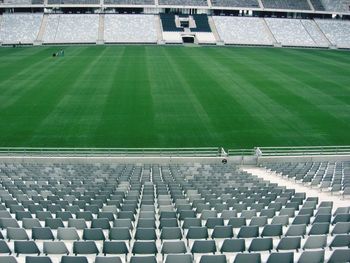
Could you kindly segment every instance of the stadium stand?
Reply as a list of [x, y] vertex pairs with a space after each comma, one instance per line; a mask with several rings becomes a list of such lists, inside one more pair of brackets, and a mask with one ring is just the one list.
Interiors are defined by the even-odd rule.
[[[310, 262], [310, 256], [320, 259], [316, 262], [344, 262], [349, 260], [350, 224], [348, 207], [334, 209], [331, 202], [318, 202], [318, 197], [307, 197], [305, 193], [273, 184], [258, 177], [238, 170], [234, 165], [200, 164], [143, 165], [123, 164], [33, 164], [1, 163], [0, 168], [1, 189], [0, 193], [1, 201], [0, 222], [2, 239], [6, 236], [7, 240], [0, 240], [0, 250], [2, 254], [14, 254], [14, 256], [6, 256], [5, 262], [64, 262], [164, 262], [246, 262], [250, 257], [265, 262], [288, 262], [287, 258], [293, 259], [299, 262]], [[20, 211], [28, 211], [28, 217], [22, 219], [17, 216]], [[64, 211], [69, 211], [72, 218], [60, 217]], [[36, 219], [40, 212], [46, 212], [45, 218]], [[202, 255], [223, 252], [219, 257]], [[42, 253], [46, 256], [29, 257], [28, 255]], [[31, 220], [37, 222], [31, 226], [26, 222]], [[82, 230], [78, 225], [78, 221], [83, 223]]]
[[213, 6], [232, 7], [239, 7], [254, 8], [258, 8], [260, 7], [258, 1], [256, 0], [212, 0], [211, 2]]
[[122, 5], [155, 5], [155, 1], [153, 0], [105, 0], [104, 2], [105, 4]]
[[265, 18], [265, 20], [276, 40], [284, 46], [304, 46], [306, 47], [317, 46], [317, 45], [306, 30], [302, 23], [300, 19], [289, 19], [269, 18]]
[[326, 37], [316, 24], [314, 20], [308, 20], [303, 19], [301, 22], [306, 30], [310, 36], [314, 41], [318, 47], [329, 47], [330, 43], [327, 39]]
[[323, 5], [320, 0], [310, 0], [311, 3], [315, 10], [320, 11], [325, 11], [325, 9]]
[[48, 0], [48, 4], [57, 5], [89, 5], [93, 4], [96, 5], [100, 4], [100, 1], [98, 0]]
[[207, 0], [159, 0], [159, 5], [170, 6], [168, 5], [179, 6], [206, 6], [208, 5]]
[[349, 12], [350, 1], [348, 0], [324, 0], [322, 1], [324, 8], [325, 6], [326, 11], [328, 11], [335, 12], [333, 11], [340, 12]]
[[282, 175], [295, 180], [309, 185], [312, 187], [318, 187], [322, 190], [329, 191], [333, 193], [341, 193], [346, 195], [350, 195], [350, 162], [303, 162], [301, 163], [267, 163], [263, 165], [268, 169]]
[[350, 21], [325, 20], [323, 20], [317, 19], [316, 22], [327, 38], [332, 44], [340, 48], [350, 48]]
[[38, 13], [30, 14], [19, 14], [3, 14], [1, 21], [0, 36], [0, 42], [7, 44], [20, 44], [18, 43], [27, 44], [32, 44], [36, 39], [39, 32], [40, 27], [42, 18], [43, 15]]
[[191, 28], [191, 31], [194, 32], [211, 32], [211, 29], [208, 22], [208, 18], [206, 14], [196, 14], [198, 15], [193, 15], [193, 19], [194, 19], [196, 24], [196, 28]]
[[99, 15], [87, 14], [82, 15], [76, 14], [69, 14], [61, 15], [57, 14], [53, 14], [48, 16], [46, 28], [43, 38], [43, 43], [96, 43], [98, 36]]
[[28, 5], [32, 4], [32, 1], [30, 0], [4, 0], [3, 3], [9, 5]]
[[154, 15], [121, 15], [105, 14], [105, 24], [104, 28], [105, 30], [104, 34], [105, 42], [110, 43], [120, 43], [124, 42], [135, 43], [157, 43], [157, 35]]
[[301, 10], [309, 10], [311, 9], [309, 5], [307, 0], [262, 0], [262, 1], [264, 8], [271, 9], [282, 9]]
[[213, 18], [216, 28], [221, 39], [227, 44], [236, 44], [259, 45], [273, 45], [273, 40], [271, 36], [270, 36], [263, 19], [261, 18], [253, 18], [231, 17], [217, 16], [213, 16]]
[[160, 14], [160, 18], [162, 23], [162, 27], [163, 31], [168, 32], [182, 32], [183, 30], [183, 28], [180, 28], [176, 26], [175, 19], [175, 15], [173, 14]]

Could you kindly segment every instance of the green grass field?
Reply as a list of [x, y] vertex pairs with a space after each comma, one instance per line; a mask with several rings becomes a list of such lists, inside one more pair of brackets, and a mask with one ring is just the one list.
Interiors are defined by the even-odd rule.
[[244, 48], [137, 46], [76, 46], [64, 47], [65, 58], [53, 58], [52, 53], [58, 51], [60, 47], [0, 48], [0, 146], [9, 147], [191, 147], [220, 146], [231, 148], [248, 148], [259, 146], [350, 145], [350, 52], [294, 49]]

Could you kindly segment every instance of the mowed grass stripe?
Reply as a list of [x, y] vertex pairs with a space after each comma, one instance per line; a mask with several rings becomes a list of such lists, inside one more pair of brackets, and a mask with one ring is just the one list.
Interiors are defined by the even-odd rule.
[[350, 143], [348, 132], [350, 125], [349, 92], [350, 74], [350, 53], [338, 51], [291, 49], [251, 48], [222, 48], [210, 47], [194, 48], [155, 46], [74, 46], [64, 48], [67, 55], [63, 58], [51, 58], [52, 54], [61, 47], [47, 47], [0, 49], [0, 121], [0, 146], [103, 147], [187, 147], [216, 146], [235, 147], [313, 145], [342, 145]]

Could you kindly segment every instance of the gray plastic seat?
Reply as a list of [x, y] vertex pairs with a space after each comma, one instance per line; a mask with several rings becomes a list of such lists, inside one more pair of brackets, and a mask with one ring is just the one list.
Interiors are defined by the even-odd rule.
[[328, 223], [314, 223], [309, 231], [308, 235], [317, 235], [328, 234], [329, 232], [329, 228], [330, 224]]
[[255, 209], [251, 210], [243, 210], [241, 213], [241, 217], [243, 217], [247, 219], [251, 219], [251, 218], [256, 216], [257, 214]]
[[233, 217], [237, 217], [237, 212], [234, 210], [224, 210], [221, 212], [221, 216], [219, 216], [225, 220], [228, 220]]
[[104, 241], [103, 248], [103, 253], [104, 255], [109, 254], [124, 254], [125, 256], [125, 260], [127, 259], [127, 255], [129, 252], [129, 250], [127, 246], [124, 241]]
[[261, 234], [262, 237], [273, 237], [277, 236], [280, 237], [283, 233], [283, 228], [281, 224], [268, 224], [270, 225], [265, 225]]
[[308, 225], [310, 224], [310, 220], [311, 216], [309, 215], [297, 215], [292, 222], [293, 225], [298, 224], [304, 224]]
[[116, 256], [102, 257], [104, 256], [97, 256], [95, 259], [94, 263], [122, 263], [122, 261], [120, 257]]
[[110, 229], [109, 234], [109, 239], [112, 240], [128, 240], [130, 243], [131, 237], [132, 239], [131, 235], [130, 230], [128, 227], [114, 227]]
[[16, 219], [12, 218], [0, 218], [0, 228], [5, 229], [10, 228], [8, 227], [16, 228], [20, 228], [20, 227]]
[[268, 258], [267, 263], [279, 263], [283, 262], [284, 263], [293, 263], [294, 261], [294, 253], [292, 252], [281, 252], [277, 253], [271, 253], [269, 257]]
[[213, 231], [211, 237], [215, 239], [216, 238], [232, 238], [233, 236], [233, 230], [231, 226], [215, 226]]
[[342, 234], [340, 235], [335, 235], [333, 239], [329, 245], [330, 248], [337, 247], [350, 247], [350, 235], [348, 234]]
[[61, 218], [46, 218], [45, 221], [45, 227], [48, 227], [52, 229], [58, 229], [58, 227], [64, 227], [64, 226], [63, 222]]
[[250, 244], [250, 245], [248, 249], [249, 252], [268, 251], [270, 252], [272, 250], [273, 246], [273, 242], [272, 238], [254, 238]]
[[203, 210], [201, 213], [201, 217], [199, 217], [203, 220], [207, 220], [209, 218], [216, 218], [217, 216], [217, 211], [215, 210]]
[[239, 231], [237, 237], [240, 238], [251, 238], [258, 237], [259, 235], [259, 227], [257, 226], [242, 226]]
[[139, 218], [138, 222], [137, 223], [137, 228], [154, 228], [155, 230], [156, 226], [156, 221], [154, 219], [144, 218]]
[[164, 227], [179, 227], [178, 222], [176, 218], [162, 218], [161, 220], [160, 218], [159, 229], [162, 229]]
[[0, 256], [0, 263], [18, 263], [15, 257], [11, 256]]
[[243, 239], [225, 239], [220, 249], [220, 252], [223, 253], [229, 253], [244, 252], [246, 248], [245, 247], [245, 240]]
[[295, 215], [295, 209], [293, 208], [282, 208], [279, 213], [279, 216], [281, 216], [285, 215], [289, 217], [294, 217]]
[[350, 222], [350, 213], [344, 214], [346, 213], [340, 213], [336, 214], [332, 221], [332, 225], [333, 225], [339, 222]]
[[200, 227], [202, 226], [202, 222], [201, 219], [197, 218], [185, 218], [182, 226], [183, 229], [189, 229], [191, 227]]
[[278, 244], [276, 249], [277, 251], [282, 250], [294, 250], [298, 251], [301, 247], [301, 237], [299, 236], [294, 237], [294, 236], [292, 237], [283, 237]]
[[280, 215], [278, 216], [274, 216], [272, 219], [271, 224], [279, 224], [287, 226], [289, 223], [289, 219], [288, 215]]
[[79, 230], [81, 230], [87, 228], [87, 225], [85, 220], [83, 219], [70, 218], [68, 221], [68, 227], [73, 227]]
[[191, 253], [193, 254], [198, 253], [214, 253], [217, 251], [215, 241], [213, 240], [195, 240], [191, 249]]
[[290, 225], [287, 230], [285, 234], [285, 236], [300, 236], [304, 237], [306, 234], [306, 225], [304, 224], [300, 224], [302, 225]]
[[3, 254], [11, 254], [12, 252], [9, 247], [6, 241], [2, 240], [0, 240], [0, 253]]
[[84, 256], [62, 256], [61, 258], [61, 262], [59, 263], [89, 263], [87, 258]]
[[119, 218], [114, 220], [113, 225], [115, 227], [126, 227], [130, 229], [131, 230], [135, 229], [134, 228], [133, 224], [131, 219], [121, 219]]
[[215, 226], [224, 226], [224, 219], [222, 218], [208, 218], [205, 225], [208, 229], [214, 229]]
[[193, 262], [193, 258], [192, 255], [188, 254], [170, 254], [166, 256], [165, 263], [191, 263]]
[[238, 253], [235, 258], [233, 262], [236, 263], [261, 263], [261, 254], [259, 253], [248, 253], [250, 254], [242, 253]]
[[40, 254], [40, 251], [37, 245], [34, 241], [14, 241], [14, 251], [17, 255], [18, 256], [20, 254]]
[[94, 241], [74, 241], [73, 244], [73, 252], [75, 255], [82, 254], [99, 254], [99, 251]]
[[249, 226], [254, 226], [263, 227], [268, 223], [268, 219], [267, 216], [260, 216], [258, 217], [254, 216], [253, 218], [252, 216]]
[[335, 224], [334, 228], [333, 228], [331, 233], [332, 235], [339, 234], [349, 234], [350, 232], [350, 222], [339, 222]]
[[35, 227], [42, 227], [41, 223], [40, 223], [39, 219], [35, 218], [24, 218], [22, 221], [22, 225], [24, 229], [31, 229]]
[[109, 219], [107, 218], [95, 218], [97, 219], [92, 219], [91, 226], [91, 228], [97, 228], [106, 229], [110, 229]]
[[52, 261], [50, 257], [46, 256], [26, 256], [25, 261], [25, 263], [52, 263]]
[[136, 232], [134, 238], [136, 240], [157, 240], [157, 237], [156, 232], [154, 228], [136, 228]]
[[132, 250], [132, 254], [157, 254], [158, 252], [158, 250], [155, 241], [135, 241]]
[[105, 236], [102, 229], [100, 228], [98, 228], [88, 229], [87, 228], [83, 230], [83, 240], [96, 240], [94, 241], [100, 240], [104, 241], [105, 240]]
[[163, 227], [161, 231], [160, 238], [162, 240], [174, 240], [181, 239], [183, 238], [181, 229], [178, 227]]
[[200, 259], [199, 263], [227, 263], [227, 260], [225, 255], [203, 255]]
[[246, 226], [246, 218], [241, 217], [243, 218], [233, 217], [235, 218], [230, 218], [227, 224], [227, 225], [231, 225], [234, 228], [240, 228], [244, 226]]
[[61, 227], [57, 229], [57, 239], [60, 240], [80, 240], [80, 238], [77, 231], [75, 227], [72, 227], [64, 228]]
[[186, 238], [187, 240], [194, 239], [207, 239], [208, 237], [208, 232], [207, 227], [190, 227], [187, 233]]
[[14, 228], [10, 227], [8, 228], [7, 229], [7, 239], [10, 240], [29, 240], [29, 238], [25, 229], [21, 228]]
[[51, 230], [51, 228], [47, 227], [43, 227], [39, 228], [35, 227], [32, 230], [32, 239], [35, 240], [54, 240], [55, 238]]
[[185, 241], [164, 241], [164, 242], [161, 249], [161, 253], [162, 255], [167, 254], [184, 254], [187, 252], [187, 248], [184, 242]]
[[301, 255], [298, 260], [298, 263], [320, 263], [324, 262], [324, 257], [325, 251], [323, 250], [313, 250], [309, 251], [304, 251]]
[[328, 263], [338, 263], [349, 262], [350, 260], [350, 250], [349, 248], [347, 249], [335, 249], [331, 255], [331, 257], [329, 259]]
[[309, 236], [304, 244], [303, 249], [318, 249], [322, 248], [323, 249], [326, 247], [327, 243], [327, 236], [325, 235], [315, 235], [313, 236]]
[[156, 257], [154, 256], [132, 256], [130, 259], [130, 263], [157, 263]]
[[50, 242], [46, 241], [44, 242], [43, 243], [43, 253], [47, 255], [50, 254], [69, 254], [69, 252], [64, 242], [62, 241], [52, 241]]

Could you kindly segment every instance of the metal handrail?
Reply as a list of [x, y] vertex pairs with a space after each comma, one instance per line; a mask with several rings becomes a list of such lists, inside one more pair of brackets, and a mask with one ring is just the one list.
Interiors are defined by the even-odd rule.
[[10, 156], [17, 155], [31, 156], [42, 155], [70, 156], [199, 156], [222, 156], [222, 147], [212, 147], [190, 148], [76, 148], [64, 147], [60, 148], [48, 147], [0, 147], [0, 155], [6, 155]]

